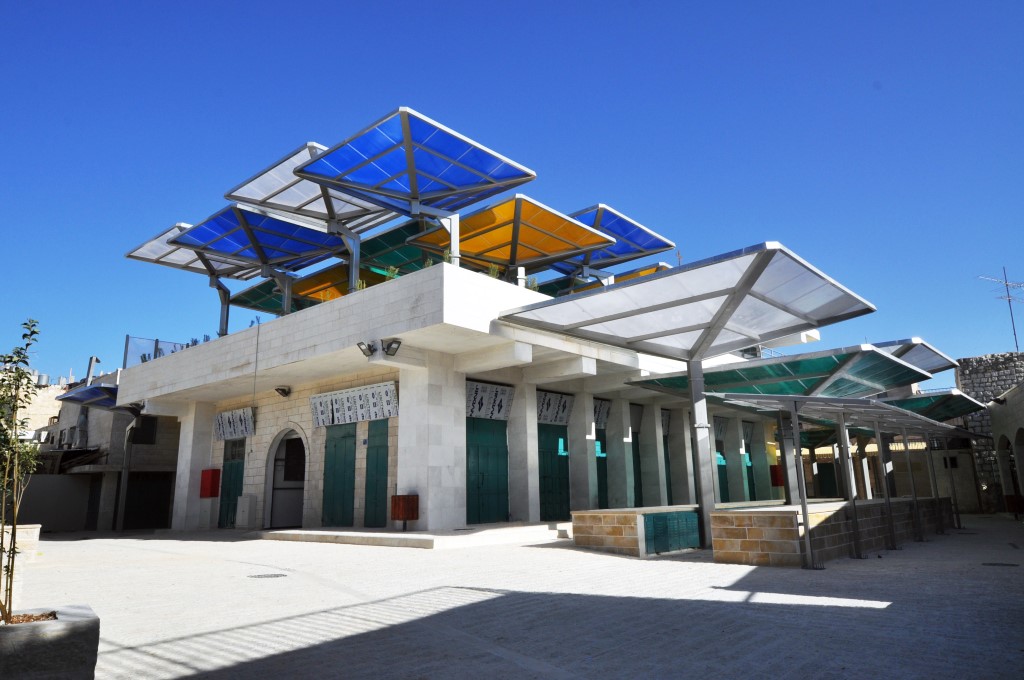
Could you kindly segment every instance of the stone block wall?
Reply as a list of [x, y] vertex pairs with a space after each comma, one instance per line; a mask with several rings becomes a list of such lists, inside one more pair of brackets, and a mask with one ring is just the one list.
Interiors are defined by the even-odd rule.
[[715, 562], [761, 566], [801, 566], [800, 532], [798, 526], [798, 513], [792, 509], [767, 512], [719, 511], [711, 513], [712, 544]]
[[[957, 359], [960, 365], [956, 372], [956, 381], [958, 389], [983, 403], [987, 403], [1003, 393], [1024, 382], [1024, 353], [1012, 352]], [[1000, 478], [994, 441], [983, 438], [973, 439], [975, 458], [979, 483], [989, 488], [1000, 482]], [[966, 416], [966, 427], [970, 432], [981, 435], [992, 435], [992, 427], [988, 409]], [[998, 507], [992, 507], [995, 494], [990, 494], [985, 510], [994, 511]]]
[[[766, 511], [735, 510], [713, 512], [711, 517], [714, 558], [716, 562], [762, 566], [802, 567], [804, 547], [798, 507]], [[817, 560], [823, 562], [854, 555], [853, 507], [843, 503], [812, 505], [809, 519], [812, 546]], [[863, 552], [886, 550], [888, 525], [884, 500], [858, 502], [857, 525]], [[925, 536], [936, 531], [941, 513], [943, 527], [947, 529], [953, 525], [950, 499], [918, 499], [922, 530]], [[897, 546], [915, 540], [913, 505], [910, 499], [893, 499], [892, 507]]]
[[573, 542], [578, 546], [596, 549], [608, 552], [636, 557], [640, 557], [640, 550], [638, 530], [638, 522], [643, 521], [642, 516], [634, 511], [620, 512], [610, 510], [606, 512], [573, 512]]

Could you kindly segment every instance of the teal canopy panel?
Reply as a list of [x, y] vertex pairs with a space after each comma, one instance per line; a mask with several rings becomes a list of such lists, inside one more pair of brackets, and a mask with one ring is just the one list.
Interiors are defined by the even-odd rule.
[[[807, 354], [737, 362], [704, 368], [706, 391], [781, 396], [861, 397], [880, 394], [892, 388], [904, 386], [931, 378], [930, 374], [870, 345], [860, 345], [851, 347]], [[689, 395], [689, 380], [686, 372], [639, 380], [632, 383], [655, 390], [685, 396]]]

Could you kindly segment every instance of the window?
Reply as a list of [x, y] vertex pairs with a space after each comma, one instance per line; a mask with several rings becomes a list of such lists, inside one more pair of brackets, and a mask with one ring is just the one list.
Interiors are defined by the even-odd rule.
[[154, 416], [141, 416], [136, 420], [136, 425], [133, 431], [132, 440], [132, 444], [151, 445], [155, 444], [158, 419]]
[[245, 452], [245, 438], [237, 439], [226, 440], [224, 444], [224, 462], [240, 460], [244, 460]]

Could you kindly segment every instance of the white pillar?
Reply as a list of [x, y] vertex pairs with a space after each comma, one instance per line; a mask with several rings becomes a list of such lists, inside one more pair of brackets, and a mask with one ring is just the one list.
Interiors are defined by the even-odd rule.
[[212, 515], [212, 499], [199, 499], [201, 470], [212, 465], [213, 424], [216, 411], [213, 403], [193, 402], [187, 406], [183, 415], [179, 418], [180, 426], [175, 489], [172, 516], [172, 530], [192, 530], [210, 528]]
[[743, 458], [743, 442], [742, 423], [739, 418], [727, 418], [727, 425], [724, 440], [724, 449], [723, 454], [726, 458], [729, 495], [729, 502], [741, 502], [749, 500], [749, 493], [747, 486], [746, 470]]
[[612, 399], [606, 428], [608, 451], [607, 459], [608, 481], [608, 498], [610, 508], [623, 508], [634, 507], [635, 499], [633, 483], [633, 463], [632, 448], [633, 442], [629, 403], [621, 399]]
[[585, 393], [576, 393], [568, 426], [570, 481], [570, 506], [572, 510], [596, 509], [598, 505], [598, 490], [596, 452], [596, 428], [594, 418], [593, 394]]
[[539, 474], [539, 457], [537, 415], [537, 385], [524, 383], [516, 385], [508, 426], [509, 462], [509, 497], [510, 513], [512, 521], [540, 522]]
[[645, 404], [643, 408], [640, 437], [641, 479], [644, 504], [648, 506], [660, 506], [667, 505], [667, 491], [665, 483], [663, 425], [661, 417], [661, 409], [659, 405]]
[[673, 493], [673, 503], [678, 504], [697, 504], [694, 488], [693, 463], [693, 454], [690, 434], [691, 430], [691, 424], [689, 413], [683, 408], [672, 408], [670, 412], [669, 439], [670, 465], [671, 478]]
[[466, 527], [466, 436], [465, 375], [453, 370], [453, 358], [447, 354], [426, 352], [426, 368], [401, 368], [400, 373], [400, 409], [398, 435], [397, 494], [419, 494], [419, 520], [410, 524], [409, 529], [426, 530], [442, 530]]
[[761, 501], [773, 499], [769, 456], [766, 444], [764, 423], [754, 421], [749, 446], [756, 498], [752, 499]]

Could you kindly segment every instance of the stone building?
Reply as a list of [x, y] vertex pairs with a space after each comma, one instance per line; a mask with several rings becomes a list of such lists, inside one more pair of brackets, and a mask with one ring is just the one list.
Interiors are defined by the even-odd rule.
[[[1024, 382], [1024, 353], [1008, 352], [958, 359], [959, 367], [956, 373], [956, 381], [959, 389], [981, 402], [987, 404]], [[1007, 488], [997, 452], [998, 443], [994, 438], [991, 411], [987, 409], [966, 416], [966, 428], [976, 436], [973, 440], [976, 467], [984, 510], [996, 511], [1005, 509], [1004, 495], [1013, 493], [1012, 488]], [[1005, 468], [1009, 462], [1005, 461], [1001, 464]]]
[[[845, 457], [847, 425], [828, 416], [845, 409], [862, 437], [899, 436], [905, 443], [954, 429], [889, 405], [857, 401], [925, 380], [952, 361], [919, 339], [831, 350], [793, 357], [761, 357], [759, 347], [800, 343], [805, 333], [874, 311], [872, 305], [777, 242], [762, 243], [682, 266], [655, 265], [620, 273], [615, 267], [673, 249], [674, 244], [604, 204], [565, 215], [519, 193], [477, 209], [474, 204], [533, 179], [533, 172], [404, 107], [330, 149], [309, 143], [225, 194], [232, 204], [195, 226], [179, 223], [129, 253], [129, 257], [205, 275], [221, 297], [221, 337], [123, 370], [115, 402], [140, 414], [173, 419], [178, 425], [172, 528], [387, 527], [396, 519], [390, 497], [416, 495], [419, 510], [409, 529], [450, 530], [494, 522], [567, 520], [573, 510], [681, 506], [699, 515], [702, 539], [710, 545], [710, 517], [717, 504], [798, 503], [808, 487], [838, 500], [899, 492], [889, 461], [869, 466], [864, 446], [857, 461], [811, 464], [809, 484], [800, 483], [801, 424], [794, 401], [770, 407], [728, 399], [729, 393], [799, 397], [807, 410], [824, 409], [802, 426], [838, 436]], [[279, 314], [279, 318], [228, 335], [227, 318], [232, 305]], [[929, 456], [927, 492], [939, 496]], [[223, 281], [256, 281], [235, 293]]]

